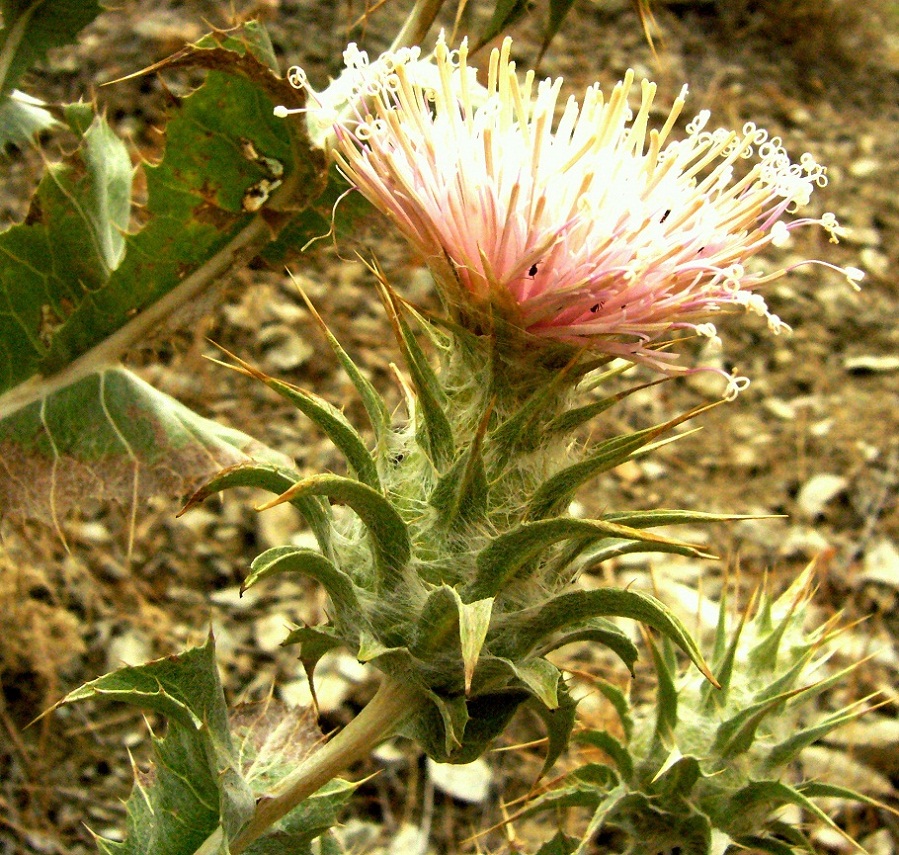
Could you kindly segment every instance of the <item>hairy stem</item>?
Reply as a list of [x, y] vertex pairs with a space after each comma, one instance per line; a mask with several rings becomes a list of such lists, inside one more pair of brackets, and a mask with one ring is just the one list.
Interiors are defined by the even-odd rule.
[[302, 763], [300, 767], [281, 781], [274, 791], [258, 800], [253, 818], [229, 846], [230, 855], [239, 855], [271, 826], [351, 764], [366, 757], [376, 746], [395, 733], [398, 728], [424, 701], [424, 695], [412, 686], [385, 678], [372, 700], [342, 731]]

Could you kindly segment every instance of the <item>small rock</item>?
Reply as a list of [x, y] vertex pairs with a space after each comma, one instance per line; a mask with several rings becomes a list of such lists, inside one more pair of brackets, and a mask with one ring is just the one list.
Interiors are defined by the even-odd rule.
[[882, 164], [876, 158], [864, 157], [858, 159], [851, 164], [848, 170], [851, 175], [855, 177], [862, 178], [870, 176], [875, 174], [881, 170]]
[[786, 421], [793, 421], [796, 417], [796, 407], [794, 402], [786, 401], [776, 397], [768, 397], [763, 402], [763, 408], [772, 415], [781, 420]]
[[871, 247], [863, 247], [858, 254], [862, 269], [876, 277], [881, 278], [886, 278], [890, 271], [891, 265], [890, 258], [886, 253]]
[[899, 370], [899, 356], [889, 355], [859, 355], [845, 358], [842, 366], [848, 371], [856, 374], [879, 373], [885, 373]]
[[430, 776], [436, 788], [457, 800], [471, 804], [482, 804], [488, 797], [493, 778], [491, 769], [484, 759], [480, 758], [469, 764], [443, 764], [434, 762], [429, 758], [427, 762]]
[[262, 616], [254, 625], [254, 633], [256, 644], [261, 651], [272, 654], [278, 650], [288, 634], [292, 621], [285, 613], [273, 612]]
[[840, 228], [839, 235], [841, 240], [854, 246], [878, 247], [881, 242], [881, 236], [879, 230], [871, 226], [859, 227], [850, 227], [846, 226]]
[[811, 477], [801, 488], [796, 498], [797, 508], [806, 519], [812, 520], [823, 513], [827, 504], [844, 491], [848, 485], [848, 481], [845, 477], [829, 473], [820, 473]]
[[885, 538], [873, 542], [865, 551], [863, 562], [863, 580], [888, 585], [899, 590], [899, 551], [891, 541]]
[[787, 558], [791, 557], [805, 559], [811, 558], [829, 549], [830, 545], [823, 535], [814, 528], [796, 525], [790, 528], [780, 542], [778, 552], [781, 556]]
[[309, 682], [304, 676], [296, 679], [284, 682], [278, 686], [277, 691], [281, 698], [288, 706], [298, 708], [313, 706], [313, 698]]
[[259, 335], [259, 339], [264, 347], [266, 369], [277, 371], [289, 371], [298, 367], [308, 360], [315, 352], [315, 348], [295, 331], [283, 324], [273, 324], [264, 328]]
[[255, 523], [256, 535], [262, 547], [266, 549], [291, 543], [292, 539], [301, 523], [296, 508], [286, 502], [270, 508], [255, 515]]
[[424, 855], [429, 851], [428, 842], [428, 835], [423, 829], [404, 821], [394, 833], [387, 849], [387, 855]]
[[125, 666], [135, 666], [143, 664], [152, 658], [152, 647], [144, 634], [133, 628], [127, 628], [122, 634], [114, 637], [109, 642], [107, 648], [107, 670], [115, 670]]

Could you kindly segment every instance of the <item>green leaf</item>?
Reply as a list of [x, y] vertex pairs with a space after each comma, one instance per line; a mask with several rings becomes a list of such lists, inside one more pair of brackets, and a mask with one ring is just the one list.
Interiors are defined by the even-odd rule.
[[523, 17], [529, 7], [528, 0], [495, 0], [493, 12], [490, 20], [477, 39], [475, 44], [472, 48], [472, 52], [479, 49]]
[[236, 361], [240, 370], [263, 383], [291, 403], [319, 427], [331, 441], [343, 453], [358, 480], [379, 491], [381, 487], [375, 463], [362, 438], [341, 411], [319, 396], [288, 383], [269, 376], [233, 354], [226, 352], [231, 358]]
[[14, 89], [8, 96], [0, 96], [0, 154], [10, 145], [20, 146], [30, 141], [39, 133], [57, 124], [56, 120], [43, 106], [42, 102]]
[[23, 0], [1, 0], [0, 5], [4, 28], [0, 33], [0, 94], [8, 93], [16, 84], [24, 72], [46, 56], [49, 50], [73, 42], [78, 32], [93, 20], [101, 11], [100, 5], [94, 0]]
[[[311, 708], [290, 708], [273, 698], [260, 702], [240, 705], [231, 715], [231, 727], [242, 772], [257, 798], [275, 789], [276, 785], [320, 747], [324, 738], [316, 723], [317, 716]], [[303, 850], [308, 843], [335, 825], [357, 785], [335, 778], [303, 801], [245, 851], [254, 855], [292, 855]]]
[[481, 451], [487, 419], [485, 418], [473, 440], [454, 464], [439, 480], [429, 498], [429, 503], [439, 511], [439, 523], [450, 529], [459, 522], [469, 523], [485, 516], [487, 510], [489, 485]]
[[790, 845], [772, 838], [762, 837], [755, 835], [747, 835], [735, 838], [734, 843], [751, 851], [757, 851], [774, 855], [796, 855], [796, 849]]
[[241, 593], [263, 580], [284, 573], [297, 573], [314, 579], [320, 583], [327, 593], [334, 607], [333, 618], [339, 632], [357, 633], [365, 624], [364, 613], [360, 605], [357, 588], [350, 577], [317, 551], [290, 545], [284, 545], [268, 549], [253, 560], [250, 573], [241, 587]]
[[772, 810], [785, 804], [793, 804], [807, 811], [830, 828], [836, 831], [848, 842], [855, 846], [861, 852], [865, 852], [857, 843], [835, 824], [833, 820], [802, 791], [782, 782], [769, 780], [752, 782], [735, 793], [730, 800], [730, 809], [735, 816], [761, 805], [770, 804]]
[[716, 682], [695, 642], [678, 618], [661, 602], [654, 597], [639, 592], [615, 588], [604, 588], [592, 591], [574, 591], [561, 594], [544, 604], [519, 611], [496, 621], [496, 640], [494, 648], [513, 660], [525, 656], [543, 637], [590, 618], [606, 616], [619, 616], [639, 621], [659, 631], [684, 651], [691, 660], [712, 683]]
[[291, 631], [280, 646], [300, 645], [299, 658], [307, 678], [314, 703], [318, 704], [314, 680], [314, 672], [317, 664], [324, 654], [335, 648], [344, 646], [345, 642], [337, 633], [333, 627], [328, 625], [322, 625], [314, 627], [299, 627]]
[[724, 758], [731, 758], [748, 750], [755, 740], [756, 732], [759, 726], [765, 718], [783, 708], [787, 699], [797, 693], [795, 690], [750, 705], [719, 725], [716, 734], [713, 750]]
[[379, 445], [383, 447], [386, 442], [391, 422], [390, 414], [383, 399], [345, 351], [319, 314], [304, 291], [300, 288], [300, 293], [313, 319], [326, 338], [332, 350], [360, 396]]
[[467, 693], [470, 689], [473, 676], [489, 628], [494, 600], [490, 597], [470, 603], [463, 603], [460, 598], [458, 604], [460, 645], [464, 671], [465, 687]]
[[608, 537], [625, 537], [637, 540], [687, 547], [691, 545], [602, 520], [582, 520], [566, 517], [524, 523], [512, 530], [496, 538], [479, 553], [477, 560], [477, 575], [464, 599], [472, 599], [495, 595], [505, 587], [532, 561], [553, 544], [566, 540], [579, 540], [586, 543]]
[[491, 657], [491, 661], [495, 663], [503, 663], [508, 670], [509, 675], [515, 678], [522, 686], [526, 688], [542, 703], [550, 710], [556, 710], [559, 706], [558, 694], [561, 678], [561, 674], [558, 668], [547, 660], [537, 657], [515, 661], [498, 657]]
[[579, 839], [566, 835], [559, 830], [552, 839], [543, 844], [535, 855], [573, 855], [577, 848]]
[[633, 762], [629, 752], [624, 745], [607, 731], [589, 730], [578, 734], [573, 738], [577, 743], [589, 745], [602, 751], [614, 762], [623, 781], [630, 784], [633, 780], [634, 772]]
[[543, 39], [536, 63], [538, 65], [550, 43], [558, 32], [566, 16], [573, 5], [574, 0], [550, 0], [547, 19], [543, 33]]
[[203, 418], [122, 368], [112, 368], [90, 375], [48, 397], [18, 410], [4, 421], [0, 449], [0, 492], [4, 497], [4, 514], [14, 518], [37, 518], [57, 523], [65, 512], [88, 498], [126, 500], [133, 506], [149, 494], [181, 495], [222, 467], [246, 464], [251, 456], [286, 462], [285, 458], [242, 433]]
[[558, 704], [554, 709], [550, 707], [533, 697], [528, 705], [543, 721], [547, 731], [547, 751], [539, 777], [545, 776], [560, 756], [568, 747], [575, 724], [577, 703], [571, 696], [564, 682], [560, 681], [558, 687]]
[[492, 741], [503, 732], [520, 705], [530, 697], [529, 693], [515, 689], [508, 689], [499, 692], [476, 696], [466, 701], [467, 718], [458, 747], [454, 748], [444, 762], [463, 764], [472, 762], [483, 754], [489, 747]]
[[656, 700], [656, 719], [654, 737], [664, 746], [670, 750], [675, 748], [675, 732], [678, 720], [678, 693], [674, 681], [675, 673], [655, 642], [651, 638], [647, 640], [653, 659], [658, 681]]
[[546, 435], [556, 434], [563, 435], [568, 435], [597, 416], [629, 396], [633, 394], [661, 383], [667, 382], [668, 378], [662, 379], [635, 386], [616, 394], [577, 408], [570, 409], [553, 419], [545, 428]]
[[628, 459], [632, 453], [675, 427], [717, 404], [711, 404], [695, 408], [665, 423], [639, 431], [623, 434], [598, 444], [589, 457], [560, 471], [541, 485], [529, 502], [527, 517], [532, 520], [542, 519], [560, 513], [570, 502], [576, 490], [589, 479], [618, 465]]
[[766, 769], [773, 770], [784, 766], [797, 756], [802, 750], [825, 736], [836, 728], [856, 719], [868, 711], [867, 699], [862, 699], [854, 703], [791, 735], [766, 751], [765, 759]]
[[206, 843], [211, 853], [228, 851], [217, 845], [217, 830], [223, 829], [225, 839], [233, 837], [254, 812], [253, 794], [239, 772], [236, 752], [230, 734], [227, 711], [216, 663], [212, 638], [203, 646], [141, 666], [123, 668], [97, 679], [66, 695], [61, 704], [89, 698], [116, 700], [162, 713], [169, 721], [165, 737], [153, 739], [154, 764], [150, 774], [138, 773], [134, 790], [128, 802], [128, 835], [124, 843], [100, 842], [105, 852], [135, 855], [151, 852], [161, 855], [192, 855]]
[[418, 430], [420, 444], [425, 448], [436, 469], [440, 471], [452, 461], [455, 447], [452, 428], [442, 406], [445, 396], [443, 389], [426, 356], [402, 315], [398, 299], [379, 278], [378, 292], [394, 330], [395, 337], [403, 353], [417, 396], [417, 404], [424, 419]]
[[639, 655], [636, 647], [626, 634], [611, 622], [601, 618], [595, 618], [569, 630], [538, 647], [538, 652], [541, 656], [568, 644], [583, 641], [597, 642], [608, 647], [620, 657], [633, 677], [634, 665]]
[[296, 483], [276, 499], [260, 506], [258, 511], [301, 496], [326, 496], [333, 500], [349, 505], [359, 516], [370, 534], [376, 557], [376, 592], [385, 593], [397, 589], [402, 590], [403, 574], [411, 555], [411, 544], [406, 524], [391, 503], [378, 492], [359, 481], [335, 475], [317, 475]]
[[[279, 495], [285, 492], [301, 480], [301, 475], [295, 469], [273, 463], [252, 461], [233, 466], [220, 472], [192, 495], [178, 515], [182, 515], [211, 496], [225, 489], [236, 487], [256, 487]], [[330, 538], [330, 509], [319, 497], [299, 496], [289, 500], [299, 511], [311, 528], [322, 551], [327, 557], [333, 557]]]
[[213, 50], [220, 47], [244, 57], [248, 52], [275, 73], [279, 74], [279, 65], [276, 54], [267, 30], [261, 22], [254, 20], [250, 20], [245, 22], [238, 28], [223, 31], [219, 30], [201, 37], [192, 47], [196, 49], [208, 49]]

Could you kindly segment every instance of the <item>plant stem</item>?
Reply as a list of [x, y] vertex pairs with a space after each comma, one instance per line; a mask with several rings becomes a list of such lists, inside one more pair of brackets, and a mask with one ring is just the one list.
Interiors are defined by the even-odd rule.
[[421, 44], [431, 27], [445, 0], [418, 0], [407, 17], [403, 27], [393, 41], [390, 50], [395, 51], [402, 47]]
[[271, 826], [351, 764], [366, 757], [375, 747], [393, 734], [408, 716], [420, 707], [424, 700], [423, 694], [414, 687], [385, 678], [374, 697], [356, 717], [332, 739], [309, 757], [293, 772], [281, 781], [270, 794], [262, 796], [257, 802], [254, 816], [229, 846], [230, 855], [238, 855]]

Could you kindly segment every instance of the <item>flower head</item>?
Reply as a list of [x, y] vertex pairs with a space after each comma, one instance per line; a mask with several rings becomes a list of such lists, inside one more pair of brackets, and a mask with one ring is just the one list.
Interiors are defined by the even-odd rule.
[[[560, 105], [562, 79], [536, 81], [532, 70], [519, 81], [508, 40], [491, 54], [487, 86], [481, 86], [467, 63], [467, 44], [452, 52], [441, 38], [429, 63], [414, 51], [384, 56], [365, 70], [358, 64], [352, 68], [353, 92], [339, 121], [331, 114], [339, 168], [361, 193], [386, 214], [426, 260], [450, 305], [497, 315], [536, 336], [585, 345], [594, 350], [648, 364], [669, 374], [696, 370], [675, 365], [676, 355], [658, 347], [672, 331], [685, 329], [720, 342], [710, 318], [732, 306], [762, 314], [775, 334], [788, 328], [767, 306], [757, 289], [786, 272], [752, 273], [746, 263], [769, 244], [782, 245], [794, 228], [817, 221], [834, 234], [834, 216], [785, 222], [780, 218], [807, 203], [814, 188], [826, 183], [825, 170], [808, 154], [791, 163], [779, 140], [748, 122], [741, 131], [707, 130], [708, 111], [688, 122], [683, 140], [671, 136], [685, 102], [685, 86], [661, 128], [649, 128], [656, 86], [643, 79], [636, 113], [628, 106], [635, 79], [632, 71], [605, 97], [597, 84], [589, 87], [579, 103], [573, 96]], [[752, 158], [753, 165], [737, 174], [736, 162]], [[740, 383], [733, 380], [728, 393], [735, 394]]]

